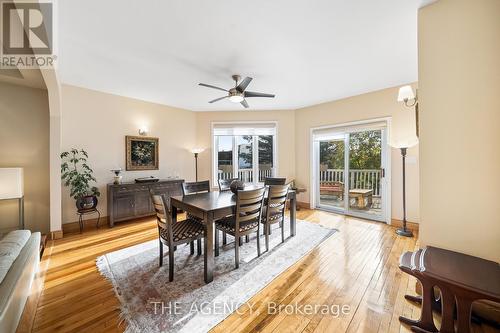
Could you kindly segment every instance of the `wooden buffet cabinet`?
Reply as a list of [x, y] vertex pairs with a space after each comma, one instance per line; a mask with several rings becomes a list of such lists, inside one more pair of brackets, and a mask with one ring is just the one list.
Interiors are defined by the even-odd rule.
[[152, 204], [150, 194], [151, 189], [156, 194], [165, 194], [169, 197], [171, 196], [182, 195], [182, 184], [184, 180], [178, 179], [173, 180], [165, 180], [152, 183], [137, 183], [133, 182], [117, 184], [107, 184], [107, 206], [109, 218], [109, 224], [112, 228], [115, 222], [119, 222], [133, 219], [141, 217], [150, 216], [155, 214]]

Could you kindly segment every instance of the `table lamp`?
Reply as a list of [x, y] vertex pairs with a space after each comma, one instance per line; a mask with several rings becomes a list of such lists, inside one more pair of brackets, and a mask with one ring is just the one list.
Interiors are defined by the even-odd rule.
[[19, 225], [21, 229], [24, 229], [24, 199], [23, 168], [0, 168], [0, 200], [7, 200], [18, 199], [19, 203]]

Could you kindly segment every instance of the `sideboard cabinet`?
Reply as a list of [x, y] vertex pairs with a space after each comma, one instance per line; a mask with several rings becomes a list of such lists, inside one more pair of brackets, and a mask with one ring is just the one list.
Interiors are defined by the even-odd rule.
[[134, 182], [118, 184], [107, 184], [107, 203], [109, 219], [109, 224], [112, 228], [115, 222], [119, 222], [141, 217], [150, 216], [155, 214], [151, 200], [150, 191], [156, 194], [164, 194], [168, 197], [178, 195], [182, 195], [182, 186], [183, 180], [178, 179], [174, 180], [166, 180], [153, 183], [134, 183]]

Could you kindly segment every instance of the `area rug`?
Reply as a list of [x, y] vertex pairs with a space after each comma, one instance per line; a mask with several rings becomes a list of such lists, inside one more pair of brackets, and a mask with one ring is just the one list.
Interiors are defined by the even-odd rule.
[[281, 230], [275, 228], [270, 237], [270, 250], [266, 253], [264, 238], [261, 234], [261, 256], [257, 258], [256, 235], [252, 236], [249, 243], [244, 242], [240, 249], [240, 268], [234, 269], [234, 242], [232, 237], [228, 236], [229, 243], [220, 249], [220, 255], [215, 258], [214, 281], [206, 285], [204, 281], [204, 264], [203, 255], [190, 255], [189, 246], [179, 246], [175, 253], [175, 269], [173, 282], [168, 282], [168, 255], [165, 256], [163, 268], [158, 266], [158, 239], [103, 255], [97, 259], [97, 266], [102, 275], [111, 281], [121, 305], [121, 314], [127, 322], [127, 332], [206, 332], [248, 301], [276, 277], [336, 231], [316, 224], [298, 220], [296, 237], [289, 237], [288, 220], [285, 224], [285, 242], [281, 244]]

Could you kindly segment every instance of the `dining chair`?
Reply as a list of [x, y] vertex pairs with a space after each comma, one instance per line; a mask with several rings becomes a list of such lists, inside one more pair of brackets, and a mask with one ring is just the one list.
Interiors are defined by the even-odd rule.
[[219, 190], [220, 192], [229, 191], [231, 183], [236, 180], [240, 180], [237, 178], [230, 178], [226, 179], [220, 179], [218, 180]]
[[183, 195], [187, 195], [191, 194], [200, 193], [210, 192], [210, 185], [208, 180], [204, 181], [194, 182], [183, 182], [182, 187], [183, 191]]
[[269, 188], [267, 199], [263, 209], [261, 221], [264, 227], [265, 241], [266, 247], [266, 251], [269, 251], [269, 236], [271, 232], [271, 225], [274, 224], [279, 223], [281, 229], [282, 241], [284, 243], [284, 230], [285, 208], [289, 189], [289, 185], [270, 185]]
[[[218, 181], [219, 191], [222, 192], [230, 191], [230, 186], [233, 181], [238, 180], [240, 179], [238, 178], [229, 178], [227, 179], [219, 179]], [[227, 235], [224, 231], [223, 233], [223, 245], [226, 245], [227, 243]], [[247, 241], [248, 243], [248, 238]]]
[[169, 282], [173, 281], [174, 267], [174, 254], [176, 246], [189, 243], [191, 254], [194, 254], [194, 241], [197, 240], [198, 244], [198, 255], [201, 255], [201, 240], [204, 236], [204, 227], [195, 220], [188, 218], [182, 221], [173, 222], [171, 214], [169, 202], [165, 195], [151, 194], [153, 205], [156, 213], [159, 236], [159, 266], [163, 266], [163, 245], [168, 246], [169, 260]]
[[264, 185], [268, 186], [271, 185], [285, 185], [286, 183], [286, 178], [282, 178], [266, 177], [264, 180]]
[[222, 231], [233, 236], [235, 240], [235, 267], [239, 269], [239, 248], [241, 244], [239, 240], [241, 236], [249, 235], [255, 231], [257, 235], [257, 253], [260, 257], [260, 241], [259, 237], [260, 227], [260, 222], [264, 197], [265, 187], [252, 190], [241, 190], [237, 192], [236, 207], [236, 211], [234, 215], [215, 221], [216, 230], [215, 233], [215, 256], [219, 256], [219, 243], [218, 230]]
[[[206, 181], [192, 182], [183, 182], [182, 184], [183, 196], [187, 195], [201, 193], [205, 193], [210, 192], [210, 188], [209, 181], [207, 180]], [[193, 219], [200, 223], [203, 223], [201, 218], [198, 217], [188, 213], [187, 216], [188, 218]]]

